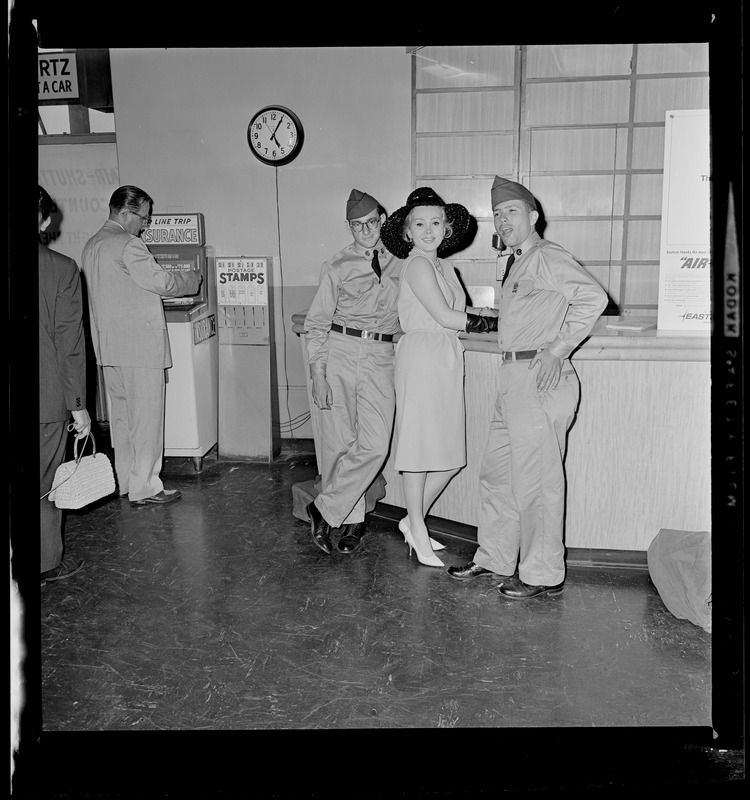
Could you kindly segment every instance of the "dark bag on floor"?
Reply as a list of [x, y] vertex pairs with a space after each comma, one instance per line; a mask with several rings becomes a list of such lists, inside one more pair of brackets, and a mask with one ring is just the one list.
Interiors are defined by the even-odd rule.
[[678, 619], [686, 619], [711, 633], [711, 542], [709, 533], [661, 529], [647, 550], [647, 559], [650, 576], [668, 610]]

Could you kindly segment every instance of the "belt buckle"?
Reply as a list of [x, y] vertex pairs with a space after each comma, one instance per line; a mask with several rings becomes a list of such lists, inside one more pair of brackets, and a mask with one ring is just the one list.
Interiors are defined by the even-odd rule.
[[375, 332], [374, 332], [367, 330], [362, 330], [361, 333], [361, 337], [365, 339], [374, 339], [375, 337]]
[[515, 351], [506, 352], [504, 355], [504, 360], [506, 361], [510, 360], [511, 361], [516, 361], [516, 355]]

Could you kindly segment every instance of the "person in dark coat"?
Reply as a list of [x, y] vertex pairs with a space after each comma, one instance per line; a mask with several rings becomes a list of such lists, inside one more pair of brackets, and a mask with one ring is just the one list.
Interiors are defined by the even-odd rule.
[[[86, 376], [85, 343], [82, 314], [83, 306], [80, 274], [75, 261], [39, 243], [39, 355], [40, 417], [40, 483], [41, 577], [42, 583], [68, 578], [78, 572], [85, 562], [80, 558], [64, 557], [62, 511], [47, 496], [52, 488], [55, 471], [64, 460], [69, 430], [75, 430], [76, 438], [86, 437], [90, 433], [91, 419], [86, 407]], [[38, 196], [38, 229], [40, 233], [48, 227], [56, 207], [48, 193], [39, 185]]]

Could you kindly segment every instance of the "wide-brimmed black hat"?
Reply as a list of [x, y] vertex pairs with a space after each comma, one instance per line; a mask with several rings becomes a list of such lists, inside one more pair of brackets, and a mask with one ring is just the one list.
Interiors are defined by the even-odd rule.
[[451, 235], [443, 240], [437, 251], [439, 257], [463, 249], [469, 244], [468, 237], [472, 220], [470, 213], [463, 205], [456, 203], [447, 203], [430, 187], [425, 186], [416, 189], [409, 194], [405, 205], [391, 214], [381, 228], [381, 242], [395, 257], [406, 259], [413, 247], [413, 243], [404, 239], [403, 230], [406, 217], [413, 208], [421, 206], [440, 206], [445, 209], [446, 217], [452, 229]]

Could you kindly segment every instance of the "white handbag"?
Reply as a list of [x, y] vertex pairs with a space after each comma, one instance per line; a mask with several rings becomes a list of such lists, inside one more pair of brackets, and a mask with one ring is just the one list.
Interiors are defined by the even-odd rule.
[[55, 472], [53, 487], [48, 494], [50, 499], [58, 508], [78, 509], [115, 492], [115, 481], [112, 466], [106, 454], [96, 452], [94, 437], [89, 433], [84, 440], [81, 449], [82, 453], [90, 436], [93, 449], [92, 455], [84, 456], [78, 454], [79, 438], [74, 441], [74, 459], [60, 465]]

